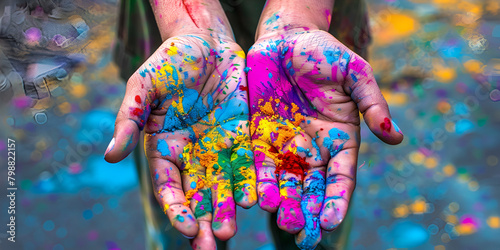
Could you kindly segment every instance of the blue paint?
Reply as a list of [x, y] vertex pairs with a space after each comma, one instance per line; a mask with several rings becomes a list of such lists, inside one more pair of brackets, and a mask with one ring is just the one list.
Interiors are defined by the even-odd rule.
[[429, 239], [429, 234], [426, 229], [419, 224], [411, 221], [404, 221], [402, 222], [397, 222], [391, 229], [391, 238], [393, 241], [394, 247], [399, 248], [415, 248], [421, 246], [426, 243]]
[[182, 103], [184, 111], [183, 113], [176, 110], [177, 115], [183, 117], [183, 121], [189, 125], [195, 124], [200, 119], [209, 113], [210, 111], [204, 103], [198, 92], [195, 90], [187, 88], [183, 88], [183, 98]]
[[325, 50], [323, 53], [323, 54], [326, 58], [328, 64], [332, 65], [335, 61], [336, 63], [340, 57], [341, 51], [337, 48], [336, 48], [332, 50]]
[[457, 123], [455, 125], [455, 133], [459, 135], [462, 135], [470, 132], [474, 129], [474, 125], [470, 120], [466, 119], [464, 119], [457, 121]]
[[164, 130], [168, 132], [169, 132], [182, 128], [182, 124], [180, 120], [176, 115], [173, 106], [170, 106], [167, 110], [165, 117], [163, 129]]
[[253, 152], [250, 150], [248, 150], [243, 148], [239, 148], [241, 149], [238, 149], [236, 153], [237, 153], [237, 155], [242, 157], [246, 155], [245, 154], [249, 157], [253, 158]]
[[[338, 154], [338, 152], [342, 150], [344, 145], [346, 141], [350, 139], [348, 135], [348, 134], [343, 131], [336, 128], [331, 128], [333, 129], [329, 130], [329, 136], [331, 137], [326, 137], [323, 142], [323, 146], [327, 148], [329, 150], [331, 157], [333, 157]], [[333, 144], [335, 140], [342, 140], [341, 144], [337, 145]]]
[[277, 21], [280, 17], [280, 16], [276, 14], [279, 12], [276, 12], [272, 14], [271, 17], [268, 18], [265, 23], [267, 25], [271, 24]]
[[311, 153], [309, 148], [306, 149], [302, 147], [298, 146], [297, 149], [298, 152], [303, 152], [305, 153], [307, 157], [309, 157], [313, 156], [312, 153]]
[[391, 123], [395, 130], [397, 132], [401, 134], [404, 134], [402, 132], [396, 123], [392, 120], [391, 119]]
[[321, 153], [316, 141], [319, 136], [314, 137], [316, 138], [312, 138], [312, 145], [317, 151], [317, 156], [315, 158], [316, 161], [322, 161]]
[[248, 120], [248, 106], [245, 101], [237, 98], [233, 98], [221, 104], [221, 109], [216, 109], [214, 113], [214, 118], [218, 121], [222, 128], [231, 131], [235, 131], [236, 127], [239, 126], [240, 121]]
[[170, 153], [169, 147], [165, 140], [161, 139], [158, 139], [157, 146], [157, 150], [160, 152], [162, 156], [171, 156], [171, 151]]
[[301, 208], [305, 218], [304, 232], [306, 236], [304, 238], [301, 242], [296, 245], [301, 249], [314, 249], [316, 242], [320, 239], [321, 235], [321, 229], [320, 224], [319, 215], [313, 215], [308, 207], [308, 204], [323, 204], [323, 200], [325, 195], [326, 186], [324, 177], [322, 175], [319, 171], [314, 171], [306, 177], [305, 182], [309, 184], [304, 189], [304, 193], [301, 202]]
[[341, 72], [346, 73], [347, 71], [350, 60], [350, 54], [346, 52], [344, 52], [341, 59], [339, 64], [339, 68]]
[[356, 76], [352, 73], [351, 72], [351, 77], [355, 83], [359, 81], [358, 80]]

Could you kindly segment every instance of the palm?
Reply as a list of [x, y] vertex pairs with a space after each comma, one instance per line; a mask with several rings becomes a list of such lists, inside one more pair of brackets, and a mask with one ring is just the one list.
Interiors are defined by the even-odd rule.
[[[299, 233], [297, 240], [299, 246], [306, 248], [316, 245], [320, 238], [320, 229], [333, 230], [343, 219], [347, 210], [350, 196], [354, 189], [359, 139], [359, 107], [370, 119], [374, 110], [377, 116], [381, 116], [384, 124], [390, 119], [386, 105], [371, 74], [370, 66], [329, 34], [321, 31], [299, 32], [290, 31], [281, 35], [269, 36], [256, 42], [250, 51], [247, 64], [251, 69], [248, 76], [250, 88], [250, 102], [252, 117], [251, 129], [258, 183], [259, 203], [263, 209], [273, 212], [278, 209], [278, 226], [289, 233]], [[394, 134], [389, 130], [379, 131], [373, 128], [380, 118], [368, 121], [370, 128], [385, 141], [392, 142]], [[367, 111], [369, 106], [373, 106], [373, 111]]]
[[[129, 119], [129, 126], [137, 126], [145, 130], [145, 149], [150, 167], [156, 197], [173, 224], [179, 231], [188, 236], [197, 236], [193, 244], [209, 243], [214, 246], [212, 231], [219, 238], [225, 240], [233, 236], [236, 230], [235, 211], [235, 203], [248, 208], [256, 202], [254, 183], [253, 159], [248, 132], [248, 115], [244, 54], [239, 46], [233, 42], [215, 41], [211, 37], [193, 36], [183, 36], [168, 39], [143, 65], [129, 80], [126, 96], [120, 112]], [[131, 136], [137, 133], [128, 133], [117, 125], [116, 141], [129, 142], [130, 139], [118, 140], [120, 136]], [[122, 143], [123, 152], [135, 147]]]

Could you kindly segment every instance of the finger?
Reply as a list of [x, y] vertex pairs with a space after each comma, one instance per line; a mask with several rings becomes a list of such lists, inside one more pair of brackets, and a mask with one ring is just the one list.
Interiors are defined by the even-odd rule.
[[237, 204], [244, 208], [249, 208], [257, 203], [256, 179], [255, 168], [253, 162], [253, 158], [254, 154], [251, 150], [251, 146], [250, 137], [240, 127], [237, 131], [237, 135], [232, 148], [231, 163], [233, 168], [234, 184], [234, 197]]
[[278, 154], [279, 163], [276, 167], [276, 171], [279, 175], [279, 183], [281, 203], [278, 212], [278, 227], [287, 232], [294, 234], [300, 231], [304, 227], [305, 221], [301, 206], [302, 188], [304, 173], [304, 169], [308, 169], [309, 165], [305, 160], [306, 159], [290, 151], [288, 151], [283, 154]]
[[150, 97], [147, 90], [150, 86], [150, 81], [136, 73], [128, 80], [125, 96], [115, 122], [115, 129], [113, 137], [105, 153], [105, 160], [111, 163], [115, 163], [120, 161], [126, 157], [135, 147], [139, 140], [139, 136], [148, 118], [150, 111]]
[[216, 242], [212, 231], [211, 225], [211, 221], [210, 221], [203, 220], [199, 221], [199, 230], [197, 235], [194, 239], [190, 240], [191, 246], [193, 249], [198, 250], [213, 250], [217, 248], [216, 246]]
[[319, 216], [323, 202], [325, 193], [325, 167], [320, 167], [309, 170], [304, 180], [304, 186], [303, 188], [304, 192], [302, 197], [301, 206], [305, 219], [305, 224], [303, 229], [296, 235], [295, 240], [298, 247], [302, 249], [312, 249], [321, 241], [321, 230]]
[[148, 162], [150, 166], [152, 176], [151, 176], [157, 200], [174, 227], [185, 236], [189, 237], [193, 237], [197, 234], [198, 230], [197, 222], [191, 210], [186, 204], [186, 199], [182, 188], [181, 177], [178, 168], [169, 161], [156, 157], [151, 157], [149, 154], [148, 158]]
[[210, 188], [205, 186], [205, 181], [199, 176], [205, 176], [205, 168], [198, 166], [197, 174], [187, 174], [187, 177], [183, 177], [185, 187], [188, 189], [187, 194], [192, 193], [190, 200], [190, 207], [194, 214], [198, 222], [199, 230], [195, 238], [191, 240], [191, 245], [193, 249], [216, 249], [216, 244], [211, 225], [212, 223], [212, 200]]
[[[365, 121], [372, 132], [383, 141], [390, 144], [399, 144], [403, 139], [403, 135], [400, 129], [394, 122], [391, 117], [387, 103], [382, 95], [374, 77], [372, 68], [364, 59], [350, 50], [331, 35], [322, 31], [318, 31], [318, 36], [324, 38], [318, 43], [312, 39], [307, 40], [304, 44], [300, 44], [300, 48], [306, 48], [293, 53], [298, 55], [293, 58], [293, 64], [302, 65], [299, 72], [302, 72], [310, 78], [320, 82], [331, 83], [343, 83], [343, 91], [349, 95], [356, 103], [359, 109], [364, 116]], [[310, 47], [319, 48], [312, 51], [308, 49]], [[312, 56], [315, 60], [308, 60]], [[305, 56], [300, 56], [304, 52]]]
[[211, 187], [213, 206], [214, 210], [212, 224], [212, 229], [215, 236], [221, 240], [227, 240], [236, 234], [236, 219], [235, 202], [233, 196], [233, 173], [230, 159], [231, 155], [230, 147], [232, 136], [220, 127], [216, 127], [207, 132], [205, 136], [199, 141], [198, 156], [201, 165], [206, 168], [206, 183], [207, 187]]
[[257, 184], [258, 202], [260, 207], [264, 210], [272, 213], [276, 212], [279, 206], [281, 201], [279, 191], [278, 183], [276, 178], [275, 169], [275, 165], [274, 160], [265, 154], [268, 153], [268, 148], [264, 148], [264, 143], [256, 139], [252, 141], [254, 155], [255, 165], [257, 177]]
[[392, 119], [389, 110], [388, 104], [381, 93], [374, 76], [371, 66], [361, 57], [354, 53], [349, 53], [345, 52], [341, 60], [344, 60], [347, 66], [347, 74], [344, 89], [356, 103], [363, 116], [366, 123], [372, 132], [381, 140], [389, 144], [399, 144], [403, 139], [403, 133]]
[[329, 161], [327, 168], [325, 198], [320, 215], [321, 228], [328, 231], [334, 230], [344, 219], [349, 205], [350, 198], [355, 187], [355, 180], [358, 151], [358, 147], [346, 147], [340, 151]]

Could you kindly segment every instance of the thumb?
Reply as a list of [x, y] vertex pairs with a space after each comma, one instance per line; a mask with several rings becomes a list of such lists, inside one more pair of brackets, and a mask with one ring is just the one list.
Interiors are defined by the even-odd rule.
[[151, 86], [151, 81], [148, 81], [149, 77], [142, 77], [139, 73], [135, 72], [127, 82], [126, 93], [115, 122], [115, 128], [113, 137], [104, 155], [106, 161], [113, 163], [119, 162], [129, 155], [136, 145], [139, 140], [140, 133], [144, 127], [150, 112], [150, 98], [148, 90]]
[[389, 110], [388, 104], [381, 93], [379, 88], [373, 75], [373, 68], [362, 58], [353, 52], [348, 59], [344, 88], [346, 93], [350, 94], [363, 116], [366, 123], [372, 132], [381, 140], [389, 144], [394, 145], [399, 144], [403, 139], [403, 133], [392, 119]]

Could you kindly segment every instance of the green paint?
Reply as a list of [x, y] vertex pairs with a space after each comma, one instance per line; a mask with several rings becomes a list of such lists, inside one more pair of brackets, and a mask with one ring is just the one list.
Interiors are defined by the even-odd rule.
[[242, 170], [245, 171], [249, 171], [248, 169], [253, 162], [253, 154], [250, 148], [250, 143], [244, 142], [245, 145], [238, 144], [233, 146], [233, 152], [231, 156], [231, 165], [233, 166], [234, 186], [234, 198], [236, 202], [241, 202], [246, 195], [244, 191], [244, 187], [238, 183], [240, 183], [246, 180], [246, 177], [242, 174]]
[[198, 202], [195, 208], [194, 214], [196, 219], [197, 218], [202, 217], [208, 213], [212, 213], [213, 209], [211, 203], [211, 190], [209, 189], [202, 189], [198, 191], [201, 192], [203, 197], [202, 201]]

